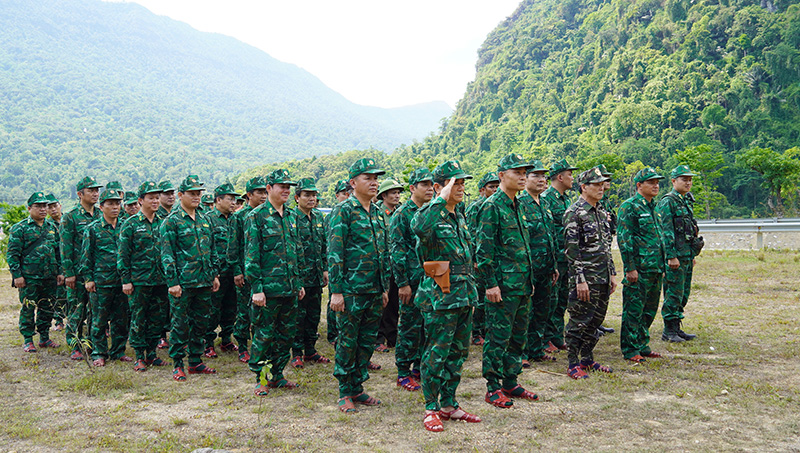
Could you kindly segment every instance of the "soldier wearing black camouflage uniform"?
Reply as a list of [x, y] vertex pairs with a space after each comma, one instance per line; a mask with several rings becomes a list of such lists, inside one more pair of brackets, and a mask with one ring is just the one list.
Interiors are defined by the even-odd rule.
[[21, 305], [19, 319], [19, 330], [24, 339], [23, 351], [32, 353], [37, 351], [33, 341], [34, 332], [39, 332], [39, 348], [50, 347], [54, 348], [60, 346], [48, 337], [53, 313], [57, 284], [63, 283], [63, 276], [60, 271], [59, 234], [56, 225], [46, 217], [48, 200], [42, 192], [36, 192], [26, 200], [30, 216], [11, 227], [6, 257], [12, 277], [13, 284], [18, 290]]
[[578, 179], [581, 186], [581, 196], [564, 214], [565, 236], [565, 252], [568, 262], [570, 292], [568, 307], [570, 319], [566, 329], [566, 338], [568, 350], [568, 375], [575, 379], [588, 378], [587, 371], [598, 371], [611, 373], [611, 369], [594, 361], [593, 350], [599, 338], [597, 327], [602, 324], [606, 314], [609, 296], [616, 288], [614, 263], [611, 254], [611, 236], [607, 213], [597, 204], [603, 195], [605, 178], [597, 167], [582, 173]]
[[[609, 198], [610, 196], [611, 180], [613, 175], [604, 164], [599, 164], [597, 167], [603, 176], [610, 179], [604, 183], [604, 194], [602, 199], [598, 203], [602, 209], [606, 211], [608, 215], [609, 225], [612, 237], [617, 235], [618, 216], [614, 205]], [[601, 335], [603, 335], [616, 332], [614, 328], [608, 327], [602, 325], [598, 327]]]
[[[58, 331], [64, 330], [65, 326], [64, 322], [66, 317], [67, 300], [66, 289], [62, 278], [57, 286], [56, 295], [56, 299], [54, 303], [53, 316], [53, 321], [55, 326], [53, 330]], [[46, 197], [48, 201], [47, 208], [47, 213], [48, 217], [59, 230], [60, 228], [62, 213], [62, 206], [56, 197], [52, 194], [47, 194]]]
[[[387, 305], [383, 310], [376, 345], [376, 351], [383, 352], [389, 352], [390, 348], [396, 345], [398, 329], [397, 328], [399, 316], [399, 304], [398, 287], [395, 282], [393, 276], [390, 277], [389, 300]], [[387, 232], [387, 239], [392, 217], [400, 204], [400, 198], [404, 188], [400, 183], [393, 179], [389, 178], [380, 183], [377, 195], [379, 200], [376, 204], [382, 215]]]

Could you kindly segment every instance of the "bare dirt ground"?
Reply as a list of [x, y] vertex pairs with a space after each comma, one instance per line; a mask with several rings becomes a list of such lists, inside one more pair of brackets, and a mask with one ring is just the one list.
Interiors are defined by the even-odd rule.
[[[236, 451], [491, 451], [528, 450], [654, 451], [675, 450], [710, 451], [800, 451], [800, 255], [795, 251], [739, 252], [709, 250], [698, 258], [694, 288], [683, 327], [700, 338], [685, 344], [667, 344], [660, 340], [662, 325], [660, 316], [651, 328], [653, 349], [666, 356], [639, 366], [624, 362], [620, 353], [618, 332], [601, 338], [595, 359], [614, 367], [615, 373], [578, 382], [567, 378], [565, 353], [559, 352], [559, 361], [524, 371], [520, 381], [543, 398], [540, 402], [517, 401], [512, 409], [496, 409], [483, 402], [485, 383], [480, 374], [481, 349], [472, 347], [459, 390], [460, 405], [484, 418], [481, 424], [445, 422], [445, 433], [429, 433], [422, 427], [423, 395], [397, 389], [393, 353], [375, 353], [374, 361], [384, 366], [366, 384], [367, 392], [384, 400], [381, 407], [361, 409], [356, 415], [342, 415], [336, 408], [337, 388], [331, 365], [307, 365], [303, 371], [288, 370], [287, 377], [303, 385], [299, 390], [273, 392], [263, 400], [251, 395], [254, 377], [231, 353], [210, 361], [218, 370], [217, 376], [189, 376], [187, 383], [173, 383], [169, 367], [152, 369], [136, 375], [129, 364], [114, 362], [102, 369], [89, 369], [86, 363], [70, 361], [66, 347], [31, 354], [22, 352], [22, 339], [17, 330], [18, 302], [7, 271], [0, 274], [0, 440], [0, 451], [189, 451], [203, 446]], [[605, 325], [620, 329], [621, 293], [614, 294]], [[332, 358], [332, 348], [323, 339], [317, 343], [322, 353]], [[52, 336], [63, 345], [63, 332]]]

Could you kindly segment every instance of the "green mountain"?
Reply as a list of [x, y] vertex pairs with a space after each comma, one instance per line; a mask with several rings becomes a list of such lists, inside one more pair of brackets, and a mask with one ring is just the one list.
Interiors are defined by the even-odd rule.
[[[617, 202], [631, 193], [631, 176], [645, 165], [667, 170], [684, 161], [703, 171], [695, 186], [703, 215], [722, 216], [765, 215], [783, 197], [797, 207], [797, 180], [800, 176], [800, 112], [800, 7], [797, 0], [527, 0], [489, 35], [478, 52], [476, 76], [451, 117], [443, 125], [440, 133], [401, 149], [383, 159], [397, 175], [412, 158], [426, 163], [459, 158], [467, 169], [478, 175], [494, 168], [499, 157], [512, 151], [550, 163], [565, 157], [585, 169], [602, 162], [616, 173], [612, 196]], [[789, 183], [776, 189], [774, 180], [779, 173]]]
[[74, 192], [75, 180], [89, 173], [103, 182], [117, 178], [128, 189], [145, 179], [181, 178], [192, 171], [210, 182], [220, 182], [230, 175], [260, 163], [369, 147], [388, 150], [422, 137], [438, 127], [441, 119], [453, 112], [443, 101], [397, 109], [383, 109], [353, 104], [299, 67], [275, 60], [262, 51], [225, 36], [199, 32], [185, 24], [153, 14], [137, 4], [82, 0], [24, 1], [4, 0], [0, 2], [0, 151], [0, 200], [23, 201], [34, 190], [52, 191], [62, 197]]

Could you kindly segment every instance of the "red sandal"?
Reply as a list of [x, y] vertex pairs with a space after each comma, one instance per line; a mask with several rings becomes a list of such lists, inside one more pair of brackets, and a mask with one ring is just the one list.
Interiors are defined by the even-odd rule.
[[421, 387], [417, 381], [411, 376], [407, 376], [403, 377], [399, 377], [397, 380], [397, 386], [402, 388], [408, 391], [418, 391]]
[[651, 351], [651, 352], [642, 355], [643, 357], [650, 358], [662, 358], [663, 356], [659, 353]]
[[594, 361], [587, 362], [581, 362], [580, 365], [581, 368], [586, 371], [598, 371], [606, 373], [611, 373], [614, 371], [610, 367], [604, 366]]
[[140, 359], [135, 362], [135, 363], [133, 370], [137, 372], [144, 372], [148, 369], [147, 368], [145, 360]]
[[423, 422], [424, 426], [428, 431], [437, 432], [443, 432], [444, 428], [438, 411], [426, 410], [425, 415]]
[[[37, 352], [37, 350], [33, 342], [26, 342], [24, 345], [23, 350], [24, 352], [33, 353]], [[81, 358], [82, 360], [82, 355]]]
[[[470, 423], [478, 423], [482, 421], [480, 417], [474, 414], [469, 413], [460, 408], [455, 408], [454, 410], [449, 412], [442, 410], [439, 413], [442, 420], [459, 420], [464, 421]], [[456, 415], [460, 410], [461, 414]]]
[[243, 363], [248, 363], [251, 357], [248, 351], [242, 351], [239, 354], [239, 356], [238, 360]]
[[186, 381], [187, 378], [185, 373], [183, 367], [175, 367], [173, 371], [173, 373], [172, 377], [175, 381], [182, 382]]
[[377, 406], [381, 404], [381, 402], [379, 399], [372, 397], [367, 394], [362, 392], [358, 395], [352, 397], [352, 402], [360, 404], [367, 406]]
[[51, 339], [47, 339], [46, 341], [38, 343], [39, 348], [58, 348], [60, 345], [56, 343]]
[[377, 364], [374, 363], [370, 361], [367, 366], [368, 370], [374, 370], [372, 371], [380, 370], [382, 369], [381, 365]]
[[534, 401], [538, 401], [539, 399], [538, 395], [532, 392], [528, 391], [518, 384], [518, 385], [511, 389], [507, 389], [503, 388], [502, 391], [507, 397], [512, 398], [520, 398], [529, 400]]
[[637, 364], [646, 362], [646, 359], [640, 355], [639, 356], [638, 354], [634, 356], [626, 359]]
[[260, 384], [256, 384], [256, 386], [254, 390], [254, 393], [256, 396], [263, 397], [267, 396], [269, 393], [269, 388], [266, 386]]
[[506, 397], [501, 390], [496, 390], [492, 392], [487, 392], [485, 397], [485, 401], [490, 404], [500, 408], [509, 408], [513, 406], [513, 401]]
[[269, 388], [276, 388], [293, 389], [298, 387], [298, 384], [287, 380], [282, 378], [282, 379], [274, 381], [268, 381]]
[[190, 374], [216, 374], [216, 370], [209, 367], [202, 362], [194, 366], [190, 365], [187, 372]]
[[318, 353], [309, 356], [308, 355], [303, 358], [306, 361], [321, 364], [326, 364], [331, 362], [331, 360], [325, 357]]
[[304, 366], [303, 359], [299, 356], [295, 356], [291, 362], [291, 366], [296, 369], [300, 369], [305, 367]]
[[589, 376], [583, 369], [580, 365], [576, 365], [569, 367], [568, 372], [568, 376], [576, 380], [587, 379]]
[[343, 397], [339, 399], [338, 403], [338, 407], [340, 411], [347, 414], [356, 412], [356, 409], [353, 403], [352, 397]]

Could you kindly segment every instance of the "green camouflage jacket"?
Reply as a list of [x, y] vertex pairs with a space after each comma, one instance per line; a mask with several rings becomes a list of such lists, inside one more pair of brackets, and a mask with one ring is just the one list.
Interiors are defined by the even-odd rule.
[[245, 259], [244, 274], [252, 289], [252, 294], [263, 293], [268, 297], [285, 297], [295, 295], [303, 288], [299, 275], [298, 263], [302, 260], [302, 248], [298, 247], [297, 218], [294, 210], [284, 206], [284, 216], [280, 215], [269, 201], [252, 210], [245, 222]]
[[539, 196], [543, 203], [550, 211], [553, 218], [554, 230], [554, 239], [556, 247], [556, 256], [557, 262], [562, 264], [566, 263], [567, 259], [563, 252], [565, 249], [565, 223], [563, 219], [564, 214], [572, 202], [566, 191], [562, 196], [554, 187], [550, 186]]
[[61, 263], [65, 277], [73, 277], [79, 274], [78, 269], [80, 262], [80, 255], [83, 239], [84, 232], [87, 226], [94, 221], [102, 217], [102, 213], [95, 205], [94, 214], [90, 214], [79, 204], [74, 208], [62, 216], [60, 230], [60, 241]]
[[219, 258], [213, 245], [213, 229], [207, 217], [196, 211], [194, 220], [180, 205], [161, 222], [159, 233], [162, 263], [168, 288], [179, 285], [189, 288], [196, 288], [212, 286], [214, 278], [218, 275]]
[[245, 204], [242, 208], [233, 214], [230, 219], [229, 239], [227, 249], [227, 262], [231, 269], [234, 276], [240, 275], [244, 275], [244, 258], [245, 254], [244, 247], [244, 240], [245, 234], [244, 230], [246, 217], [251, 213], [253, 209], [249, 204]]
[[470, 306], [478, 297], [473, 274], [473, 263], [471, 251], [471, 239], [465, 217], [461, 212], [450, 213], [446, 208], [446, 202], [442, 197], [437, 197], [421, 207], [411, 221], [411, 227], [419, 239], [417, 243], [417, 252], [421, 261], [450, 261], [450, 294], [445, 294], [432, 278], [424, 275], [417, 291], [414, 303], [423, 310], [442, 310]]
[[328, 272], [327, 253], [327, 239], [328, 235], [327, 226], [323, 213], [316, 208], [311, 210], [310, 217], [305, 215], [298, 207], [295, 211], [297, 219], [297, 230], [299, 243], [302, 249], [302, 259], [299, 264], [299, 270], [302, 280], [303, 287], [323, 287], [323, 272]]
[[152, 224], [143, 213], [141, 212], [128, 218], [122, 225], [119, 235], [119, 251], [117, 261], [117, 268], [120, 274], [122, 284], [131, 283], [135, 285], [152, 286], [165, 284], [160, 253], [159, 229], [161, 221], [155, 214]]
[[660, 200], [655, 210], [659, 214], [661, 223], [663, 242], [665, 249], [666, 259], [678, 258], [683, 259], [693, 259], [694, 255], [691, 247], [692, 241], [696, 234], [694, 224], [693, 203], [673, 189]]
[[416, 204], [413, 200], [408, 200], [397, 209], [393, 215], [389, 229], [389, 238], [392, 269], [395, 282], [398, 287], [410, 286], [416, 290], [424, 274], [422, 266], [416, 252], [417, 238], [411, 227], [412, 220], [420, 208]]
[[636, 270], [641, 273], [663, 273], [665, 269], [665, 255], [659, 216], [655, 211], [655, 201], [648, 202], [641, 194], [637, 194], [623, 202], [619, 211], [618, 242], [625, 272]]
[[481, 279], [487, 289], [499, 286], [501, 294], [517, 296], [530, 296], [533, 291], [532, 274], [531, 270], [533, 266], [530, 253], [526, 210], [516, 198], [512, 201], [502, 189], [498, 191], [486, 200], [481, 207], [479, 215], [480, 223], [478, 227], [477, 250], [477, 268]]
[[384, 221], [382, 215], [377, 206], [371, 203], [369, 212], [365, 210], [357, 198], [353, 196], [334, 207], [330, 215], [328, 248], [329, 286], [331, 294], [368, 294], [388, 292], [390, 268]]
[[523, 191], [518, 197], [519, 202], [526, 210], [526, 225], [528, 230], [530, 251], [532, 262], [532, 269], [534, 274], [554, 274], [556, 271], [556, 254], [554, 237], [554, 227], [552, 215], [543, 202], [541, 195], [538, 204], [527, 191]]
[[120, 275], [117, 268], [118, 245], [121, 226], [118, 221], [116, 227], [109, 224], [102, 215], [98, 220], [91, 223], [85, 230], [81, 252], [81, 258], [79, 272], [85, 282], [95, 282], [97, 287], [112, 287], [121, 285]]
[[570, 288], [574, 288], [576, 284], [585, 282], [591, 285], [604, 284], [609, 283], [609, 275], [616, 275], [611, 252], [611, 236], [607, 213], [600, 206], [594, 207], [582, 198], [575, 202], [564, 215], [566, 246], [565, 252], [569, 268]]
[[176, 198], [176, 202], [171, 210], [172, 211], [167, 211], [164, 207], [164, 206], [159, 204], [159, 207], [156, 213], [156, 216], [161, 220], [163, 220], [172, 212], [176, 211], [180, 205], [180, 201]]
[[37, 225], [33, 218], [29, 217], [12, 226], [10, 230], [6, 258], [13, 279], [23, 277], [27, 280], [42, 280], [55, 278], [61, 272], [59, 246], [60, 239], [58, 229], [51, 219], [44, 219], [42, 226]]
[[212, 226], [214, 234], [213, 240], [217, 255], [220, 259], [219, 274], [231, 277], [232, 266], [228, 262], [226, 258], [228, 254], [228, 246], [231, 234], [232, 226], [232, 214], [226, 217], [216, 208], [205, 210], [203, 215], [209, 220]]
[[390, 226], [391, 219], [396, 209], [394, 211], [387, 208], [382, 200], [381, 200], [374, 204], [378, 208], [380, 212], [386, 228]]
[[481, 207], [486, 198], [479, 195], [477, 199], [473, 202], [466, 208], [465, 215], [467, 222], [468, 227], [471, 237], [477, 238], [478, 216]]
[[617, 229], [619, 222], [617, 213], [613, 205], [608, 197], [608, 192], [605, 192], [603, 197], [598, 204], [607, 212], [608, 216], [610, 230], [612, 236], [617, 234]]

